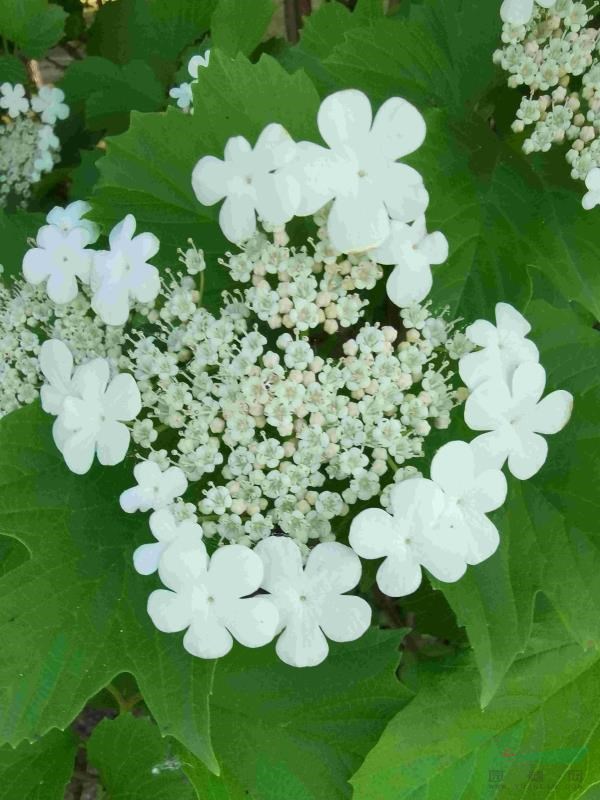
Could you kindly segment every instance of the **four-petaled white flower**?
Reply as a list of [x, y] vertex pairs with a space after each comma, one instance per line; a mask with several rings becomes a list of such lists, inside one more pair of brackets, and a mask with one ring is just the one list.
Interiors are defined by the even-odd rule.
[[496, 305], [496, 326], [486, 320], [479, 320], [468, 326], [465, 332], [468, 338], [482, 349], [465, 355], [459, 361], [460, 376], [467, 387], [473, 389], [487, 379], [495, 378], [510, 382], [515, 369], [519, 364], [527, 362], [539, 362], [539, 352], [537, 346], [530, 340], [526, 338], [531, 329], [529, 322], [511, 305], [501, 302]]
[[157, 268], [147, 262], [159, 251], [159, 240], [152, 233], [144, 233], [134, 236], [136, 225], [135, 217], [131, 213], [113, 228], [109, 236], [110, 250], [95, 252], [91, 275], [91, 286], [94, 293], [92, 299], [92, 308], [107, 325], [123, 325], [128, 319], [132, 300], [142, 303], [152, 302], [157, 296], [160, 290], [160, 276]]
[[29, 101], [26, 96], [24, 86], [21, 84], [12, 85], [11, 83], [5, 82], [0, 85], [0, 108], [6, 109], [8, 116], [14, 119], [23, 113], [27, 112], [29, 108]]
[[65, 231], [53, 225], [45, 225], [39, 229], [36, 239], [37, 247], [28, 250], [23, 259], [23, 274], [27, 282], [36, 285], [46, 281], [46, 288], [49, 298], [60, 305], [74, 300], [78, 293], [77, 277], [84, 283], [89, 282], [92, 259], [92, 251], [86, 249], [89, 239], [89, 233], [83, 228], [79, 227]]
[[170, 505], [187, 490], [188, 483], [184, 473], [179, 467], [170, 467], [163, 472], [154, 461], [144, 461], [137, 464], [134, 468], [134, 476], [138, 484], [126, 490], [120, 495], [120, 504], [122, 509], [128, 513], [139, 511], [145, 512], [151, 509], [158, 510]]
[[83, 228], [88, 234], [88, 245], [94, 244], [98, 239], [100, 232], [98, 225], [90, 220], [83, 219], [83, 215], [92, 209], [90, 204], [85, 201], [74, 201], [65, 207], [55, 206], [47, 215], [46, 220], [48, 224], [58, 227], [65, 233], [77, 228]]
[[187, 111], [193, 103], [192, 87], [190, 83], [184, 82], [179, 85], [171, 88], [168, 95], [175, 100], [178, 107]]
[[501, 468], [507, 458], [510, 472], [519, 479], [527, 480], [537, 473], [547, 458], [548, 447], [546, 440], [539, 434], [553, 434], [561, 430], [569, 420], [572, 411], [573, 399], [569, 392], [562, 390], [555, 391], [541, 399], [545, 389], [546, 375], [544, 368], [538, 363], [523, 363], [515, 369], [510, 386], [502, 379], [491, 379], [479, 385], [467, 400], [465, 408], [465, 422], [472, 430], [488, 432], [479, 436], [471, 443], [482, 463]]
[[350, 548], [336, 542], [320, 543], [310, 551], [304, 569], [300, 551], [296, 543], [289, 538], [272, 536], [259, 542], [255, 549], [264, 564], [264, 577], [261, 584], [278, 608], [280, 619], [278, 631], [283, 631], [277, 640], [276, 652], [284, 662], [297, 667], [317, 665], [325, 659], [329, 650], [327, 638], [339, 642], [351, 641], [360, 637], [368, 628], [371, 620], [371, 608], [362, 598], [345, 594], [359, 583], [361, 572], [360, 561]]
[[590, 210], [600, 204], [600, 167], [593, 167], [587, 175], [585, 181], [588, 191], [584, 196], [582, 200], [583, 209]]
[[419, 586], [422, 578], [421, 567], [425, 567], [434, 577], [446, 582], [455, 582], [464, 574], [466, 567], [460, 533], [443, 525], [443, 513], [446, 506], [446, 499], [442, 490], [430, 480], [416, 477], [408, 479], [393, 487], [390, 498], [393, 515], [379, 508], [368, 509], [358, 514], [351, 524], [349, 543], [357, 554], [366, 559], [385, 559], [379, 567], [376, 576], [377, 584], [385, 595], [396, 597], [412, 594]]
[[389, 297], [396, 306], [405, 307], [415, 302], [420, 302], [428, 295], [432, 285], [431, 264], [442, 264], [448, 258], [448, 243], [446, 237], [439, 231], [427, 234], [425, 216], [421, 215], [412, 225], [392, 220], [390, 234], [380, 247], [371, 252], [372, 258], [380, 264], [397, 265], [388, 277], [386, 289]]
[[65, 120], [69, 115], [69, 107], [63, 102], [65, 98], [64, 92], [57, 88], [49, 86], [42, 86], [39, 90], [37, 95], [32, 96], [31, 105], [33, 110], [40, 114], [42, 122], [53, 125], [58, 120]]
[[434, 456], [431, 466], [431, 478], [444, 492], [445, 504], [436, 525], [437, 530], [456, 543], [467, 564], [475, 565], [489, 558], [497, 549], [499, 542], [498, 531], [486, 514], [500, 507], [505, 501], [507, 490], [506, 478], [499, 469], [479, 469], [474, 448], [464, 441], [452, 441], [441, 447]]
[[210, 61], [210, 49], [207, 49], [203, 55], [195, 55], [191, 57], [188, 63], [188, 72], [193, 79], [197, 79], [199, 70], [201, 68], [208, 68]]
[[224, 161], [212, 156], [204, 156], [196, 165], [192, 174], [192, 186], [199, 201], [206, 205], [213, 205], [225, 198], [219, 214], [220, 225], [226, 237], [234, 243], [240, 243], [250, 238], [256, 232], [256, 215], [271, 225], [280, 225], [290, 220], [296, 211], [300, 197], [300, 187], [295, 179], [280, 170], [295, 157], [296, 146], [286, 130], [280, 124], [270, 124], [262, 131], [253, 149], [243, 136], [229, 138], [224, 151]]
[[390, 233], [390, 217], [405, 222], [413, 221], [424, 212], [429, 200], [418, 171], [396, 160], [415, 151], [423, 142], [426, 130], [425, 122], [419, 111], [407, 101], [398, 97], [387, 100], [381, 107], [373, 120], [371, 106], [367, 96], [358, 90], [344, 90], [331, 95], [322, 102], [318, 114], [318, 128], [329, 149], [307, 141], [299, 143], [297, 157], [287, 171], [296, 177], [303, 192], [297, 215], [311, 215], [333, 199], [333, 203], [328, 219], [328, 233], [334, 248], [345, 253], [364, 251], [382, 244]]
[[163, 508], [154, 512], [149, 519], [150, 530], [157, 541], [139, 546], [134, 552], [133, 557], [134, 567], [139, 574], [146, 575], [153, 574], [158, 568], [161, 557], [167, 548], [174, 542], [183, 539], [192, 544], [202, 540], [203, 534], [202, 528], [196, 521], [189, 519], [178, 521], [169, 508]]
[[[515, 25], [523, 25], [528, 23], [531, 19], [533, 15], [534, 5], [534, 0], [503, 0], [500, 12], [503, 22]], [[550, 8], [557, 0], [535, 0], [538, 5], [544, 8]]]
[[187, 629], [183, 641], [184, 648], [193, 655], [207, 659], [220, 658], [230, 651], [234, 638], [246, 647], [260, 647], [271, 641], [276, 631], [279, 617], [276, 606], [266, 595], [247, 597], [259, 589], [263, 576], [263, 565], [258, 555], [249, 548], [239, 545], [227, 545], [218, 549], [210, 559], [202, 540], [193, 545], [185, 537], [176, 541], [163, 553], [159, 566], [159, 577], [167, 588], [153, 591], [148, 598], [148, 612], [155, 626], [163, 632], [177, 632]]
[[99, 462], [105, 466], [119, 464], [126, 457], [130, 439], [129, 429], [124, 423], [133, 421], [140, 412], [142, 407], [140, 392], [133, 377], [126, 373], [117, 374], [110, 382], [110, 368], [107, 359], [99, 358], [77, 367], [69, 385], [67, 378], [72, 361], [65, 351], [55, 348], [53, 352], [47, 354], [46, 361], [53, 358], [57, 361], [53, 369], [46, 367], [51, 380], [50, 389], [45, 391], [46, 407], [60, 408], [53, 428], [54, 440], [70, 470], [81, 476], [89, 471], [96, 454]]

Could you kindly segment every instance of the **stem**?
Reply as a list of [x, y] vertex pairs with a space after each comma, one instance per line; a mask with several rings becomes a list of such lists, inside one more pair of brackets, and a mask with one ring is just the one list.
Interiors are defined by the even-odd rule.
[[125, 698], [120, 691], [114, 684], [111, 683], [106, 686], [106, 690], [111, 694], [116, 701], [119, 709], [119, 714], [125, 714], [131, 711], [143, 698], [141, 693], [137, 692], [128, 699]]

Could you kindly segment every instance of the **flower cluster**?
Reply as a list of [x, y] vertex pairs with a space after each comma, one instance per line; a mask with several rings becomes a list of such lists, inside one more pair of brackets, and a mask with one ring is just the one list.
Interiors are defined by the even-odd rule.
[[32, 186], [39, 181], [42, 175], [51, 171], [59, 159], [60, 143], [54, 129], [56, 121], [64, 119], [69, 115], [69, 108], [64, 102], [64, 93], [59, 89], [48, 86], [41, 87], [37, 93], [28, 97], [23, 85], [5, 82], [0, 85], [0, 167], [0, 208], [12, 200], [20, 207], [25, 207], [31, 195]]
[[[600, 166], [600, 66], [598, 29], [590, 25], [593, 7], [573, 0], [536, 0], [536, 5], [530, 0], [505, 0], [501, 12], [504, 23], [502, 35], [504, 47], [495, 52], [494, 59], [509, 74], [508, 85], [514, 87], [525, 86], [529, 92], [522, 100], [512, 127], [518, 133], [532, 129], [523, 144], [523, 152], [547, 151], [555, 144], [570, 143], [566, 157], [574, 179], [585, 180], [593, 169]], [[590, 208], [597, 203], [588, 195], [583, 208]]]
[[181, 84], [170, 89], [169, 96], [175, 100], [178, 107], [186, 113], [194, 114], [193, 103], [193, 95], [192, 86], [198, 82], [199, 69], [209, 67], [210, 57], [210, 48], [202, 54], [198, 54], [191, 57], [188, 63], [187, 69], [189, 74], [192, 79], [190, 82], [182, 82]]

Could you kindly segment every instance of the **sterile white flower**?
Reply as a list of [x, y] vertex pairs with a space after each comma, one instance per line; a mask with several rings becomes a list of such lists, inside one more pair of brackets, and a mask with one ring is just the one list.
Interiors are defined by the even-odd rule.
[[547, 458], [548, 447], [546, 441], [540, 434], [558, 433], [566, 424], [572, 412], [573, 398], [569, 392], [562, 390], [555, 391], [541, 399], [545, 388], [546, 376], [544, 368], [538, 363], [523, 363], [515, 369], [510, 385], [501, 379], [491, 379], [479, 385], [468, 398], [465, 407], [465, 422], [472, 430], [488, 432], [479, 436], [471, 443], [482, 463], [501, 468], [508, 457], [508, 468], [514, 476], [522, 480], [528, 479], [538, 472]]
[[21, 83], [13, 85], [5, 81], [0, 87], [0, 108], [6, 109], [8, 116], [14, 119], [28, 111], [29, 107], [29, 101], [26, 96], [24, 87]]
[[522, 363], [539, 361], [539, 352], [535, 343], [526, 338], [531, 329], [529, 322], [511, 305], [501, 302], [496, 305], [496, 326], [486, 320], [478, 320], [466, 328], [466, 335], [471, 341], [483, 349], [463, 355], [459, 362], [460, 377], [468, 388], [473, 389], [485, 380], [492, 378], [502, 379], [509, 383], [516, 367]]
[[151, 592], [148, 601], [148, 612], [155, 626], [163, 632], [177, 632], [187, 629], [183, 642], [184, 648], [193, 655], [208, 659], [219, 658], [227, 654], [232, 647], [234, 638], [246, 647], [260, 647], [272, 640], [278, 626], [278, 614], [276, 606], [267, 596], [247, 597], [257, 591], [263, 577], [263, 565], [258, 555], [247, 547], [234, 544], [222, 547], [209, 559], [204, 544], [200, 541], [192, 547], [186, 537], [175, 542], [164, 552], [159, 565], [159, 577], [167, 588]]
[[37, 247], [27, 250], [23, 260], [23, 274], [27, 282], [36, 285], [46, 281], [46, 288], [49, 298], [59, 304], [69, 303], [78, 295], [77, 277], [84, 283], [89, 282], [92, 259], [92, 251], [86, 249], [89, 239], [87, 231], [80, 227], [65, 231], [53, 225], [46, 225], [39, 229], [36, 238]]
[[44, 342], [40, 348], [39, 361], [41, 371], [47, 382], [41, 387], [40, 394], [41, 403], [43, 410], [50, 414], [59, 415], [62, 409], [65, 399], [73, 393], [72, 383], [73, 367], [73, 357], [70, 350], [61, 340], [51, 339]]
[[157, 541], [139, 546], [134, 552], [133, 557], [134, 567], [139, 574], [146, 575], [152, 574], [158, 569], [160, 558], [167, 548], [174, 542], [184, 539], [192, 545], [202, 540], [203, 532], [201, 526], [192, 519], [177, 520], [170, 509], [163, 508], [153, 512], [149, 520], [150, 530]]
[[208, 68], [210, 61], [210, 49], [207, 49], [203, 55], [196, 55], [192, 56], [188, 63], [188, 72], [193, 79], [197, 79], [199, 70], [201, 68]]
[[206, 205], [213, 205], [225, 198], [219, 214], [220, 225], [226, 237], [234, 243], [240, 243], [250, 238], [256, 231], [256, 214], [269, 225], [280, 225], [290, 220], [296, 211], [300, 197], [300, 188], [295, 178], [279, 170], [295, 157], [296, 145], [282, 125], [273, 123], [265, 127], [253, 148], [243, 136], [229, 138], [224, 151], [224, 161], [212, 156], [204, 156], [195, 166], [192, 175], [192, 186], [199, 201]]
[[382, 105], [373, 120], [370, 101], [364, 93], [351, 89], [332, 94], [321, 103], [317, 119], [320, 132], [330, 149], [308, 142], [299, 142], [297, 158], [286, 171], [297, 179], [301, 187], [302, 197], [296, 214], [311, 215], [330, 201], [334, 200], [327, 222], [328, 233], [334, 248], [343, 253], [360, 252], [380, 245], [390, 233], [390, 217], [406, 222], [416, 219], [426, 208], [428, 199], [421, 177], [415, 169], [396, 161], [419, 148], [425, 138], [426, 126], [423, 117], [413, 105], [401, 98], [391, 98]]
[[91, 210], [91, 205], [84, 201], [74, 201], [65, 207], [55, 206], [48, 214], [46, 218], [48, 224], [53, 225], [59, 228], [64, 232], [68, 232], [76, 228], [83, 228], [88, 234], [88, 245], [94, 244], [98, 239], [100, 232], [99, 226], [90, 220], [83, 219], [83, 215]]
[[78, 367], [74, 373], [71, 385], [73, 393], [64, 398], [54, 433], [56, 443], [63, 455], [70, 470], [78, 474], [84, 474], [90, 469], [95, 454], [102, 465], [113, 465], [119, 463], [125, 458], [130, 440], [130, 431], [124, 423], [135, 419], [141, 410], [141, 399], [139, 390], [133, 377], [125, 373], [118, 374], [109, 383], [110, 373], [108, 360], [98, 358]]
[[38, 90], [38, 94], [32, 97], [31, 104], [33, 110], [40, 114], [41, 120], [45, 123], [53, 125], [58, 120], [63, 120], [67, 118], [69, 114], [69, 107], [63, 102], [65, 98], [64, 92], [57, 88], [49, 86], [43, 86]]
[[588, 174], [585, 181], [588, 191], [584, 196], [582, 200], [583, 209], [590, 210], [600, 204], [600, 167], [594, 167]]
[[445, 506], [437, 523], [438, 530], [444, 530], [446, 536], [455, 538], [462, 547], [461, 551], [468, 564], [475, 565], [489, 558], [499, 546], [499, 536], [495, 525], [487, 518], [486, 514], [500, 507], [506, 499], [507, 485], [505, 475], [498, 469], [479, 469], [474, 448], [464, 441], [452, 441], [444, 445], [436, 452], [431, 465], [431, 478], [445, 493]]
[[304, 569], [299, 546], [289, 538], [272, 536], [257, 543], [255, 550], [264, 563], [264, 575], [261, 586], [268, 591], [279, 612], [280, 618], [278, 630], [282, 632], [277, 641], [276, 652], [284, 662], [297, 667], [314, 666], [322, 662], [328, 654], [327, 638], [340, 642], [351, 641], [360, 637], [369, 628], [372, 610], [363, 598], [344, 594], [358, 585], [361, 573], [360, 561], [350, 548], [336, 542], [320, 543], [310, 551]]
[[190, 83], [184, 82], [178, 86], [172, 87], [169, 92], [169, 96], [176, 100], [176, 103], [178, 107], [184, 110], [188, 110], [191, 106], [193, 102], [193, 98], [192, 87]]
[[107, 325], [123, 325], [128, 319], [132, 300], [148, 304], [156, 298], [160, 290], [160, 276], [157, 268], [147, 262], [159, 252], [159, 240], [152, 233], [142, 233], [135, 236], [136, 222], [135, 217], [129, 214], [113, 228], [109, 236], [110, 250], [95, 252], [91, 275], [91, 286], [93, 291], [92, 306], [94, 310]]
[[444, 492], [433, 481], [422, 478], [411, 478], [396, 485], [391, 489], [389, 500], [393, 515], [379, 508], [365, 509], [351, 523], [349, 542], [357, 554], [366, 559], [385, 558], [377, 572], [377, 584], [383, 593], [394, 597], [408, 595], [415, 591], [421, 583], [421, 566], [425, 567], [434, 577], [446, 582], [455, 582], [464, 574], [466, 567], [461, 540], [454, 531], [436, 527], [446, 506]]
[[[500, 13], [503, 22], [515, 25], [523, 25], [529, 22], [533, 15], [534, 4], [534, 0], [503, 0]], [[538, 5], [544, 8], [549, 8], [554, 4], [556, 0], [535, 0]]]
[[395, 221], [391, 222], [390, 234], [381, 246], [372, 251], [371, 257], [379, 263], [387, 265], [396, 265], [388, 278], [386, 288], [389, 297], [396, 306], [405, 307], [415, 302], [420, 302], [428, 295], [432, 285], [431, 264], [442, 264], [448, 258], [448, 243], [446, 237], [439, 231], [427, 234], [425, 216], [421, 215], [411, 224]]
[[158, 464], [152, 461], [144, 461], [134, 466], [134, 476], [138, 484], [126, 490], [120, 495], [120, 504], [122, 509], [128, 513], [139, 511], [145, 512], [151, 509], [158, 510], [168, 506], [187, 491], [188, 482], [182, 470], [178, 467], [170, 467], [163, 472]]

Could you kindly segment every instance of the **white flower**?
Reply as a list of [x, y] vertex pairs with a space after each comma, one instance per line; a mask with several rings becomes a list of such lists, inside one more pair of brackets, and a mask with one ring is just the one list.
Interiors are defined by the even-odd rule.
[[425, 216], [421, 215], [412, 225], [392, 220], [390, 234], [383, 244], [369, 255], [380, 264], [392, 264], [397, 265], [388, 278], [386, 289], [389, 297], [396, 306], [403, 307], [422, 301], [428, 294], [432, 285], [431, 264], [442, 264], [448, 258], [448, 242], [442, 232], [427, 233]]
[[38, 246], [27, 251], [23, 261], [23, 274], [28, 283], [36, 285], [46, 281], [46, 288], [48, 295], [55, 303], [62, 304], [72, 301], [78, 294], [77, 276], [84, 284], [89, 281], [92, 258], [92, 252], [86, 249], [89, 239], [88, 233], [82, 228], [74, 228], [66, 232], [53, 225], [44, 225], [37, 233], [36, 242]]
[[65, 399], [74, 392], [72, 387], [73, 357], [70, 350], [61, 340], [51, 339], [44, 342], [41, 347], [39, 357], [40, 370], [46, 379], [46, 383], [41, 387], [40, 394], [41, 404], [44, 411], [55, 416], [60, 415]]
[[169, 94], [171, 98], [175, 99], [178, 107], [184, 110], [188, 110], [193, 102], [193, 97], [191, 84], [184, 81], [183, 83], [170, 89]]
[[595, 167], [590, 170], [585, 181], [587, 189], [589, 190], [584, 196], [582, 200], [583, 209], [589, 210], [600, 204], [600, 167]]
[[141, 410], [141, 399], [139, 390], [133, 376], [124, 373], [118, 374], [109, 382], [109, 364], [107, 360], [98, 358], [75, 369], [71, 385], [73, 393], [65, 397], [54, 430], [56, 444], [61, 451], [70, 470], [78, 474], [84, 474], [91, 468], [95, 453], [101, 465], [113, 465], [119, 463], [125, 458], [130, 443], [130, 431], [124, 423], [135, 419]]
[[163, 508], [154, 512], [149, 519], [150, 529], [157, 542], [142, 545], [135, 550], [133, 556], [134, 567], [139, 574], [146, 575], [152, 574], [158, 569], [160, 558], [168, 547], [175, 541], [183, 539], [193, 544], [202, 540], [203, 532], [201, 526], [191, 519], [177, 520], [169, 508]]
[[0, 107], [6, 109], [9, 116], [14, 119], [18, 117], [21, 113], [26, 113], [29, 108], [29, 102], [25, 94], [25, 90], [22, 84], [13, 85], [5, 81], [0, 87]]
[[227, 654], [232, 647], [234, 638], [246, 647], [260, 647], [271, 641], [277, 629], [278, 615], [275, 605], [265, 596], [247, 597], [258, 590], [263, 576], [262, 562], [255, 552], [242, 545], [227, 545], [217, 550], [210, 560], [202, 541], [192, 546], [186, 537], [172, 544], [162, 556], [159, 567], [159, 577], [169, 590], [161, 589], [152, 592], [148, 600], [148, 612], [155, 626], [163, 632], [177, 632], [187, 629], [183, 642], [184, 648], [193, 655], [208, 659], [219, 658]]
[[483, 349], [464, 355], [459, 362], [460, 377], [468, 388], [473, 389], [487, 379], [496, 378], [510, 382], [515, 369], [519, 364], [527, 362], [539, 362], [539, 352], [537, 346], [530, 340], [526, 338], [531, 329], [529, 322], [515, 309], [507, 303], [498, 303], [495, 310], [496, 316], [496, 326], [486, 320], [478, 320], [465, 329], [467, 338]]
[[95, 252], [91, 278], [91, 284], [93, 292], [92, 305], [94, 310], [107, 325], [122, 325], [127, 321], [132, 299], [141, 303], [149, 303], [155, 300], [160, 290], [160, 279], [158, 269], [146, 262], [159, 251], [159, 240], [152, 233], [144, 233], [134, 236], [136, 225], [135, 217], [130, 214], [113, 228], [109, 236], [110, 251]]
[[193, 79], [197, 79], [199, 68], [208, 68], [210, 61], [210, 49], [207, 49], [203, 55], [193, 55], [188, 63], [188, 72]]
[[421, 583], [421, 565], [438, 579], [447, 582], [457, 581], [464, 574], [466, 567], [461, 540], [454, 533], [435, 527], [445, 507], [444, 493], [434, 482], [421, 478], [412, 478], [393, 486], [390, 493], [389, 503], [393, 514], [377, 508], [368, 509], [358, 514], [351, 524], [349, 541], [351, 546], [361, 557], [369, 559], [386, 558], [377, 570], [376, 583], [384, 594], [394, 597], [408, 595], [415, 591]]
[[322, 662], [328, 654], [327, 638], [340, 642], [352, 641], [362, 636], [369, 626], [371, 618], [370, 606], [361, 598], [344, 594], [359, 583], [361, 572], [360, 561], [350, 548], [335, 542], [321, 543], [311, 550], [303, 569], [300, 548], [290, 539], [283, 537], [270, 537], [259, 542], [255, 549], [264, 564], [264, 576], [261, 586], [268, 591], [279, 611], [280, 619], [278, 631], [283, 631], [277, 640], [276, 652], [284, 662], [297, 667], [314, 666]]
[[331, 95], [322, 102], [318, 114], [318, 124], [321, 135], [331, 149], [305, 141], [298, 145], [298, 157], [288, 170], [300, 183], [302, 196], [297, 215], [313, 214], [333, 199], [327, 225], [332, 245], [340, 252], [361, 252], [380, 245], [390, 233], [390, 217], [406, 222], [416, 219], [426, 208], [428, 199], [421, 177], [415, 169], [396, 161], [419, 148], [425, 137], [426, 128], [424, 119], [415, 107], [402, 98], [391, 98], [382, 105], [373, 121], [370, 103], [366, 95], [356, 90], [344, 90]]
[[256, 213], [264, 221], [271, 225], [280, 225], [290, 220], [296, 211], [300, 195], [300, 187], [295, 179], [277, 170], [289, 163], [295, 157], [296, 145], [283, 127], [278, 124], [270, 124], [261, 133], [253, 149], [247, 140], [240, 136], [230, 138], [225, 146], [224, 161], [212, 156], [204, 156], [196, 165], [192, 174], [192, 186], [199, 201], [206, 205], [213, 205], [226, 197], [219, 215], [220, 225], [226, 237], [234, 243], [240, 243], [250, 238], [256, 231]]
[[46, 218], [48, 224], [53, 225], [59, 228], [64, 232], [68, 232], [76, 228], [83, 228], [88, 234], [88, 245], [95, 243], [99, 237], [100, 231], [99, 227], [94, 222], [82, 218], [84, 214], [91, 210], [90, 204], [84, 201], [74, 201], [65, 207], [55, 206], [48, 214]]
[[[500, 10], [500, 14], [503, 22], [515, 25], [523, 25], [528, 23], [533, 16], [534, 0], [504, 0]], [[549, 8], [554, 4], [556, 0], [535, 0], [540, 7]]]
[[69, 114], [69, 107], [63, 101], [65, 98], [64, 92], [57, 88], [49, 86], [42, 86], [39, 90], [37, 95], [32, 97], [31, 104], [33, 110], [40, 114], [42, 122], [53, 125], [58, 120], [63, 120], [67, 118]]
[[431, 479], [444, 491], [446, 502], [437, 524], [437, 528], [446, 531], [447, 537], [454, 537], [464, 545], [462, 553], [467, 563], [475, 565], [489, 558], [497, 549], [499, 542], [498, 532], [494, 524], [487, 518], [486, 514], [500, 507], [506, 499], [507, 485], [505, 475], [498, 469], [478, 469], [475, 450], [465, 441], [452, 441], [441, 447], [434, 456], [431, 466]]
[[125, 490], [120, 497], [120, 505], [125, 512], [132, 513], [139, 510], [145, 512], [151, 509], [158, 510], [168, 506], [187, 491], [188, 483], [184, 473], [179, 467], [170, 467], [163, 472], [154, 461], [143, 461], [134, 467], [134, 476], [138, 485]]
[[508, 467], [513, 475], [522, 480], [530, 478], [541, 468], [547, 457], [548, 446], [541, 434], [551, 434], [560, 431], [566, 424], [572, 412], [573, 397], [570, 393], [562, 390], [554, 391], [541, 400], [545, 388], [546, 376], [544, 368], [538, 363], [524, 363], [515, 369], [510, 388], [502, 379], [491, 379], [479, 385], [467, 400], [465, 408], [465, 422], [474, 431], [488, 431], [475, 439], [472, 444], [483, 463], [500, 468], [508, 457]]

